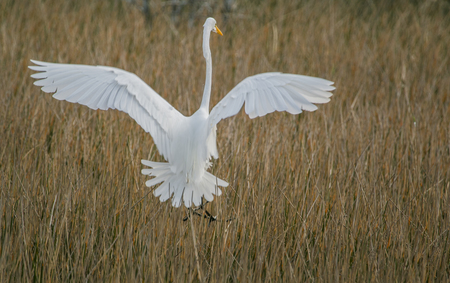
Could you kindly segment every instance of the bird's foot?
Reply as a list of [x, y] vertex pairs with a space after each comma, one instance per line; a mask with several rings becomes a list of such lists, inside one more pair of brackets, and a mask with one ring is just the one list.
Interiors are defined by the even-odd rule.
[[[203, 202], [199, 207], [193, 208], [189, 208], [189, 212], [187, 216], [183, 219], [183, 221], [187, 221], [189, 218], [191, 214], [191, 213], [200, 217], [202, 217], [202, 216], [207, 219], [209, 219], [209, 221], [210, 223], [217, 220], [217, 217], [208, 212], [204, 207], [208, 202], [207, 201], [204, 205]], [[205, 214], [201, 214], [197, 211], [199, 210], [203, 210]]]

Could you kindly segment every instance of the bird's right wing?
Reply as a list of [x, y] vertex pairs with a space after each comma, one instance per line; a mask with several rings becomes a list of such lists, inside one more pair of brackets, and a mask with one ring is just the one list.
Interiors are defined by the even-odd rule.
[[172, 141], [170, 130], [173, 126], [178, 124], [185, 117], [160, 96], [136, 75], [123, 70], [111, 67], [50, 63], [31, 60], [36, 66], [29, 66], [31, 70], [40, 71], [30, 76], [38, 80], [34, 84], [41, 87], [42, 91], [49, 93], [54, 93], [53, 97], [57, 99], [85, 105], [92, 109], [117, 109], [128, 114], [147, 132], [151, 134], [160, 153], [169, 161], [170, 155], [170, 145]]
[[318, 108], [312, 103], [327, 103], [332, 95], [331, 91], [335, 89], [333, 82], [319, 78], [299, 75], [278, 73], [264, 73], [248, 77], [241, 82], [226, 95], [212, 110], [210, 114], [210, 127], [214, 127], [219, 122], [223, 119], [237, 114], [245, 103], [245, 112], [252, 118], [259, 117], [275, 111], [286, 111], [292, 114], [299, 114], [304, 110], [309, 111], [313, 111]]

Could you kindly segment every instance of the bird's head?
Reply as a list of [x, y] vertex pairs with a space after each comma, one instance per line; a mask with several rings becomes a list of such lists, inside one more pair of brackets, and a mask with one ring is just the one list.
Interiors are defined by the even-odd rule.
[[210, 17], [208, 18], [207, 18], [204, 24], [205, 31], [218, 33], [218, 34], [222, 36], [223, 35], [219, 28], [218, 28], [216, 24], [216, 20], [214, 18]]

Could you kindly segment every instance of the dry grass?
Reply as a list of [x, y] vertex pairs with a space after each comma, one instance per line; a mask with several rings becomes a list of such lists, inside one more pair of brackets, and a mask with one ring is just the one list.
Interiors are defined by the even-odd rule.
[[[310, 281], [379, 282], [450, 281], [450, 275], [450, 70], [450, 5], [448, 1], [396, 1], [395, 5], [378, 1], [287, 1], [262, 1], [257, 6], [243, 1], [227, 23], [223, 21], [218, 9], [212, 13], [226, 36], [212, 38], [214, 72], [212, 104], [216, 102], [239, 81], [252, 74], [274, 70], [319, 76], [335, 81], [337, 88], [330, 104], [320, 106], [318, 111], [294, 116], [279, 112], [252, 121], [242, 113], [219, 124], [218, 145], [221, 156], [212, 169], [213, 173], [231, 183], [222, 195], [207, 207], [222, 220], [211, 224], [199, 218], [193, 218], [202, 277], [206, 282]], [[190, 222], [182, 222], [186, 209], [173, 209], [169, 203], [160, 203], [144, 185], [146, 178], [140, 174], [140, 159], [161, 160], [150, 137], [126, 114], [115, 111], [92, 111], [84, 107], [54, 100], [31, 84], [29, 58], [58, 62], [111, 65], [135, 72], [184, 114], [192, 114], [200, 104], [204, 75], [204, 63], [201, 54], [201, 31], [206, 12], [202, 10], [193, 27], [173, 25], [165, 13], [160, 13], [150, 31], [140, 11], [120, 1], [26, 1], [4, 0], [0, 2], [0, 131], [0, 281], [158, 281], [190, 282], [198, 280]]]

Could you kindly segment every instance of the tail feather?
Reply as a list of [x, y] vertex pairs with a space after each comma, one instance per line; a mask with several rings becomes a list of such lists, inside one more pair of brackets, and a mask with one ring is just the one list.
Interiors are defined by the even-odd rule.
[[[172, 206], [176, 207], [180, 207], [182, 203], [182, 198], [184, 190], [185, 189], [179, 189], [174, 192], [174, 195], [172, 199]], [[181, 187], [181, 180], [177, 180], [179, 181], [173, 186], [177, 187]]]
[[170, 167], [169, 163], [165, 162], [157, 162], [146, 160], [141, 160], [141, 163], [144, 165], [151, 167], [155, 169], [161, 167]]
[[170, 183], [165, 182], [159, 187], [158, 187], [157, 191], [155, 190], [154, 194], [156, 197], [159, 196], [161, 202], [165, 202], [166, 201], [172, 196], [173, 192], [173, 191], [170, 187]]
[[214, 198], [212, 193], [207, 186], [208, 185], [203, 184], [202, 183], [200, 187], [204, 187], [202, 188], [203, 190], [203, 196], [206, 200], [210, 202], [213, 201]]
[[154, 169], [142, 169], [141, 172], [143, 175], [155, 176], [159, 174], [161, 174], [167, 171], [167, 169], [163, 168], [158, 168]]
[[156, 162], [145, 160], [141, 160], [142, 164], [153, 168], [151, 169], [142, 169], [141, 173], [155, 178], [151, 179], [146, 182], [146, 186], [150, 187], [162, 182], [160, 186], [154, 190], [153, 194], [160, 199], [161, 202], [166, 201], [172, 197], [172, 205], [175, 207], [179, 207], [183, 202], [186, 207], [191, 207], [193, 204], [197, 206], [201, 205], [201, 198], [204, 197], [207, 201], [211, 201], [215, 198], [213, 195], [219, 196], [223, 193], [217, 186], [225, 187], [229, 185], [227, 182], [216, 177], [208, 172], [205, 172], [201, 181], [197, 182], [186, 183], [186, 178], [182, 175], [178, 175], [171, 170], [171, 165], [168, 163]]
[[165, 172], [161, 174], [155, 175], [154, 174], [156, 173], [154, 172], [153, 171], [151, 176], [157, 176], [156, 177], [147, 181], [146, 182], [146, 186], [149, 187], [150, 187], [165, 181], [172, 176], [169, 172]]
[[230, 184], [229, 183], [219, 178], [218, 178], [210, 173], [209, 172], [205, 172], [205, 175], [209, 182], [210, 183], [218, 185], [216, 186], [226, 187]]

